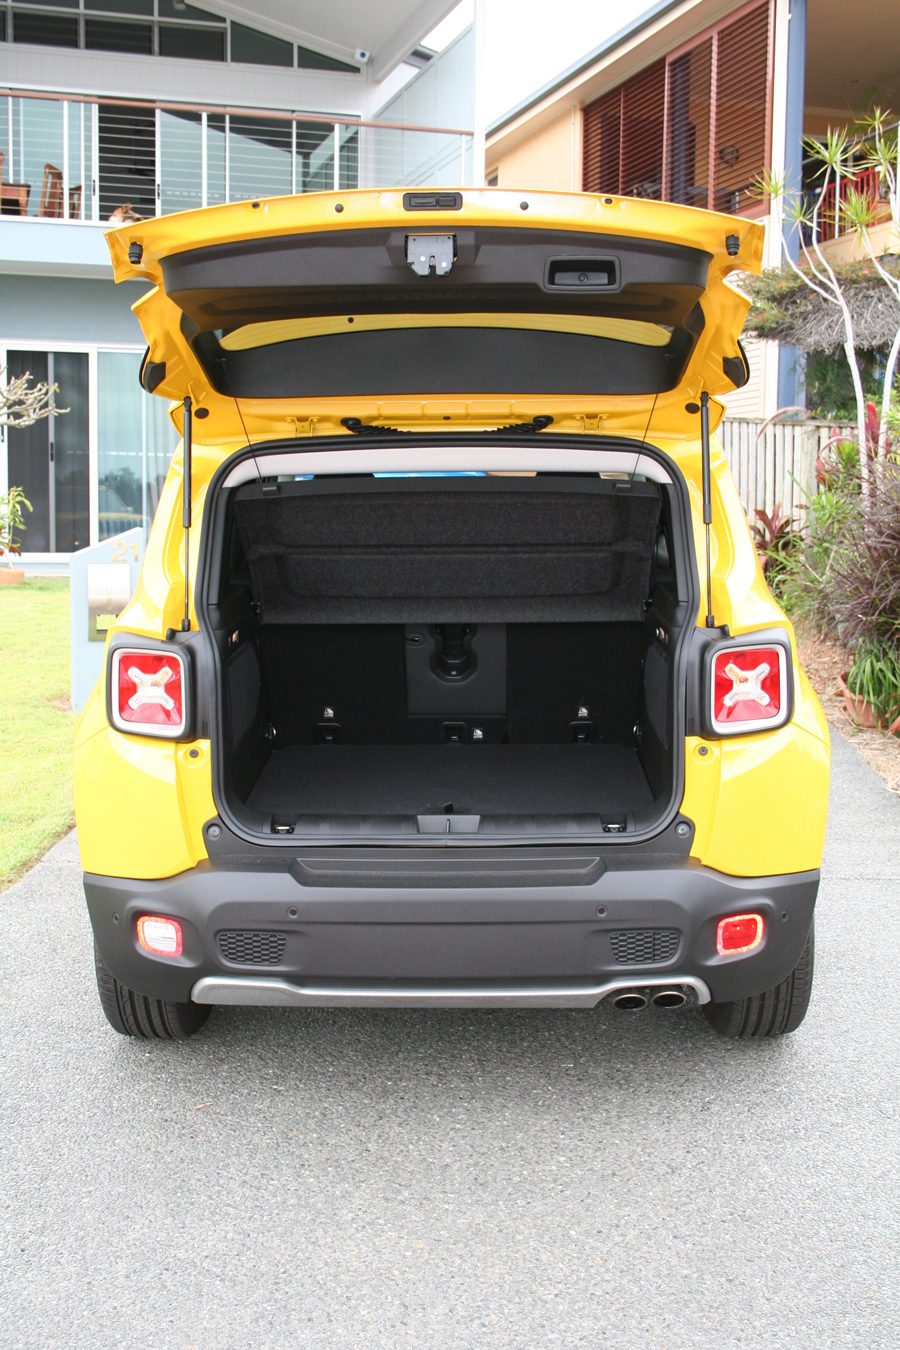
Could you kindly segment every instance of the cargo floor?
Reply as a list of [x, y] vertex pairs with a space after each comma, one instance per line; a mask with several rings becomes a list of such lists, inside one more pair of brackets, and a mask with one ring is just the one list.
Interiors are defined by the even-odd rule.
[[410, 745], [388, 746], [348, 745], [292, 746], [273, 752], [248, 798], [247, 806], [264, 814], [307, 815], [408, 815], [444, 813], [495, 815], [570, 815], [641, 810], [652, 802], [652, 795], [636, 752], [621, 745]]

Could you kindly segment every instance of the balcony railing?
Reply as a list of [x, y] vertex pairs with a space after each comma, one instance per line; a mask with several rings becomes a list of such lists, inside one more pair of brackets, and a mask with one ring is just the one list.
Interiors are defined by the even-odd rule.
[[45, 219], [98, 222], [156, 215], [227, 202], [311, 191], [387, 186], [457, 186], [472, 180], [472, 135], [471, 131], [335, 118], [312, 114], [24, 92], [0, 89], [0, 206], [3, 214]]
[[830, 241], [852, 231], [853, 227], [846, 221], [845, 208], [851, 192], [862, 198], [873, 212], [873, 222], [889, 214], [886, 197], [886, 188], [877, 169], [869, 168], [849, 177], [842, 177], [828, 185], [821, 197], [818, 215], [818, 237], [820, 242]]

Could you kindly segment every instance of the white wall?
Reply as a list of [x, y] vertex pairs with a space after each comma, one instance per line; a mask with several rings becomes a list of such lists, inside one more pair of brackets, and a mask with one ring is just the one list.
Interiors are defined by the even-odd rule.
[[[474, 126], [475, 69], [475, 32], [471, 26], [416, 75], [404, 88], [377, 111], [376, 120], [470, 131]], [[389, 180], [401, 185], [411, 183], [435, 186], [465, 186], [482, 182], [483, 167], [479, 156], [476, 181], [471, 139], [464, 144], [459, 137], [368, 130], [361, 139], [360, 184]]]
[[746, 385], [721, 397], [726, 409], [726, 417], [755, 418], [761, 419], [766, 415], [765, 404], [766, 366], [769, 355], [766, 349], [772, 345], [746, 336], [742, 340], [747, 356], [750, 373], [750, 377]]
[[116, 286], [111, 279], [105, 280], [7, 275], [0, 285], [0, 341], [14, 347], [17, 343], [34, 343], [52, 348], [55, 342], [132, 344], [139, 349], [147, 344], [130, 308], [147, 288], [146, 283], [126, 283]]
[[474, 123], [475, 29], [470, 27], [426, 66], [396, 95], [378, 109], [374, 118], [381, 120], [471, 130]]

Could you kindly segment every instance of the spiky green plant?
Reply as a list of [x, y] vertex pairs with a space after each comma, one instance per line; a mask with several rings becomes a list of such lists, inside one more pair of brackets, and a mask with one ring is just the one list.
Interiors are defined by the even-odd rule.
[[[861, 175], [873, 169], [877, 176], [880, 198], [887, 203], [893, 231], [900, 233], [900, 203], [898, 199], [897, 136], [891, 113], [878, 108], [852, 127], [830, 128], [823, 139], [806, 138], [804, 148], [817, 167], [817, 187], [810, 193], [789, 191], [783, 177], [769, 173], [758, 180], [759, 194], [770, 200], [785, 235], [785, 265], [801, 283], [840, 315], [843, 348], [853, 384], [860, 463], [860, 487], [864, 512], [869, 509], [884, 480], [891, 400], [900, 351], [900, 321], [895, 320], [888, 346], [876, 451], [872, 461], [867, 453], [866, 399], [857, 352], [856, 325], [841, 274], [823, 248], [832, 190], [837, 230], [855, 233], [870, 268], [880, 281], [886, 298], [895, 309], [900, 303], [900, 274], [882, 259], [874, 245], [871, 230], [880, 217], [879, 204], [862, 185]], [[791, 234], [797, 237], [799, 257], [795, 260], [788, 243]]]

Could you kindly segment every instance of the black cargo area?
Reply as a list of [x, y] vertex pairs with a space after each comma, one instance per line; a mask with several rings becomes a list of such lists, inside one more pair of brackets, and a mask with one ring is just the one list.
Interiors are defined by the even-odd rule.
[[290, 819], [296, 816], [446, 815], [546, 816], [634, 812], [651, 804], [652, 794], [635, 751], [621, 746], [563, 746], [548, 745], [464, 746], [382, 746], [290, 747], [273, 753], [247, 800], [252, 810]]
[[660, 485], [639, 480], [549, 474], [545, 476], [399, 479], [365, 477], [248, 483], [231, 492], [208, 611], [220, 646], [223, 717], [220, 742], [223, 789], [230, 813], [246, 827], [266, 834], [358, 838], [446, 834], [536, 836], [633, 832], [646, 827], [670, 798], [672, 782], [672, 652], [678, 613], [669, 541], [671, 508]]

